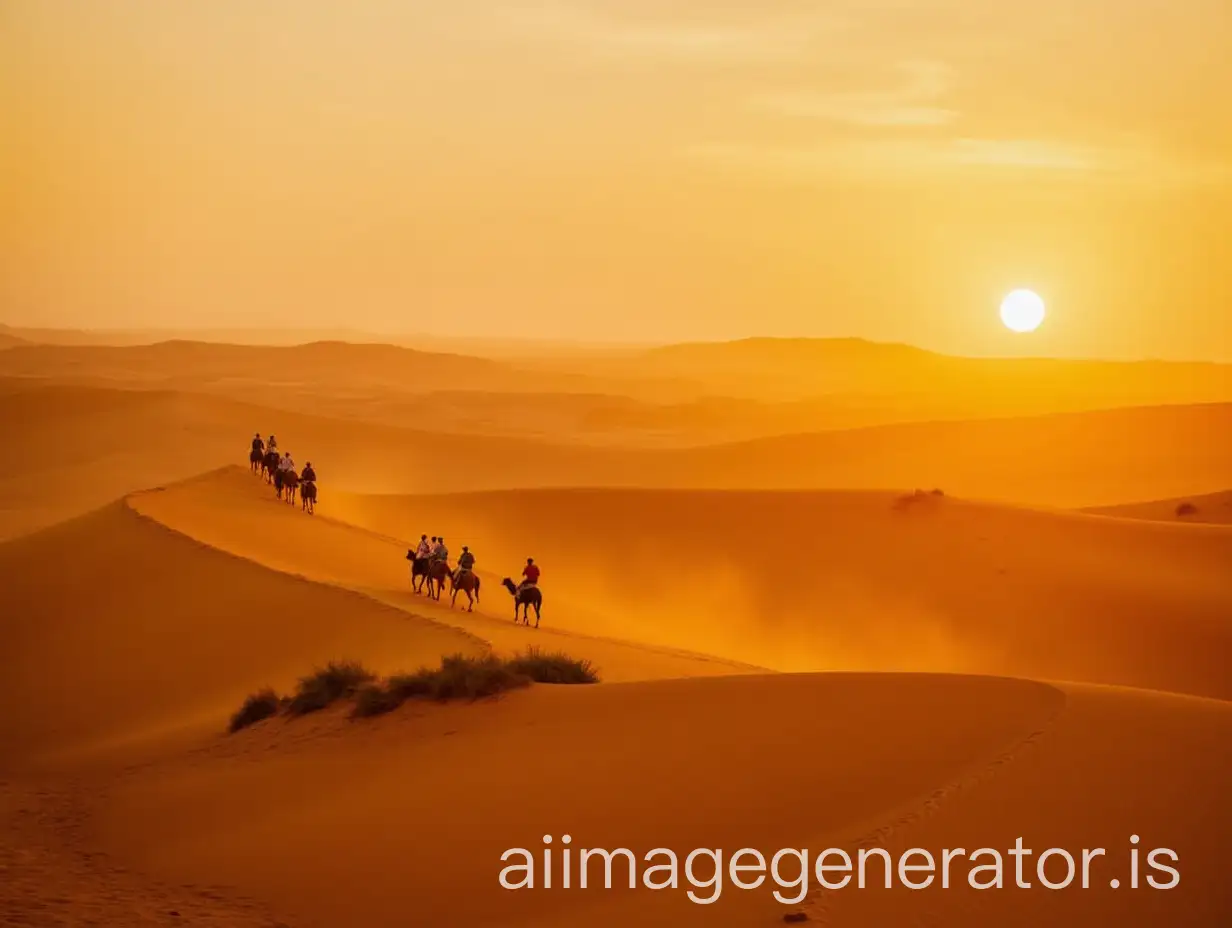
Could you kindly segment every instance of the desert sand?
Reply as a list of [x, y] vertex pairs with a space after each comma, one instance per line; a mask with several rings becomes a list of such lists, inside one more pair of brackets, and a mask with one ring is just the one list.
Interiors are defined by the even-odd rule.
[[[1168, 516], [1183, 497], [1208, 513], [1230, 470], [1229, 407], [1184, 392], [1195, 372], [1127, 407], [1050, 412], [892, 424], [681, 447], [633, 440], [623, 424], [546, 436], [426, 420], [392, 424], [344, 411], [368, 403], [307, 369], [298, 375], [330, 408], [290, 411], [218, 383], [259, 376], [244, 352], [227, 351], [228, 364], [172, 383], [122, 354], [74, 379], [54, 353], [41, 373], [29, 354], [0, 393], [9, 454], [0, 473], [0, 848], [0, 923], [18, 925], [405, 926], [774, 925], [791, 913], [819, 925], [1215, 926], [1232, 917], [1232, 892], [1225, 878], [1232, 701], [1232, 528]], [[1106, 847], [1091, 890], [1013, 889], [997, 890], [812, 890], [790, 905], [726, 884], [717, 903], [699, 906], [679, 890], [501, 889], [500, 852], [569, 833], [576, 847], [707, 848], [927, 848]], [[597, 686], [536, 685], [477, 702], [411, 703], [380, 719], [350, 719], [344, 706], [226, 734], [227, 719], [247, 694], [267, 685], [283, 691], [329, 659], [356, 659], [384, 675], [452, 655], [513, 654], [532, 644], [594, 661], [603, 677]], [[405, 553], [423, 531], [475, 549], [483, 589], [474, 613], [411, 594]], [[242, 464], [247, 439], [259, 428], [323, 474], [316, 515], [286, 504]], [[637, 376], [687, 380], [712, 396], [730, 372], [688, 352], [653, 371], [614, 357], [591, 371], [604, 391]], [[1128, 887], [1131, 837], [1177, 853], [1180, 885], [1167, 891]], [[510, 595], [498, 585], [532, 555], [544, 566], [541, 628], [514, 624]], [[438, 363], [505, 377], [520, 364], [549, 378], [576, 377], [581, 361], [443, 357]], [[212, 347], [180, 348], [177, 358], [217, 359]], [[1086, 511], [1145, 498], [1167, 503]], [[629, 390], [605, 408], [646, 398]]]
[[[1089, 507], [1223, 490], [1232, 464], [1232, 404], [1150, 406], [1019, 417], [900, 423], [857, 428], [831, 428], [774, 437], [696, 445], [697, 435], [680, 425], [658, 429], [677, 447], [663, 447], [662, 435], [644, 442], [645, 429], [602, 425], [604, 410], [629, 400], [558, 396], [573, 413], [551, 412], [507, 396], [494, 414], [489, 393], [468, 392], [444, 403], [420, 398], [408, 412], [404, 394], [356, 395], [327, 381], [311, 389], [331, 393], [328, 402], [302, 401], [294, 388], [264, 389], [255, 384], [269, 359], [258, 355], [256, 369], [228, 390], [241, 398], [218, 395], [211, 379], [197, 383], [126, 380], [124, 388], [50, 377], [0, 378], [0, 418], [10, 452], [0, 463], [0, 538], [13, 537], [89, 511], [130, 491], [173, 482], [244, 459], [252, 432], [274, 433], [301, 465], [310, 460], [323, 468], [328, 486], [383, 495], [582, 486], [746, 490], [942, 488], [951, 495], [1039, 506]], [[294, 410], [271, 408], [270, 397], [287, 396]], [[581, 417], [592, 424], [575, 435], [568, 424]], [[592, 441], [593, 428], [601, 428], [605, 439]]]
[[1093, 507], [1090, 512], [1114, 517], [1160, 521], [1226, 525], [1232, 523], [1232, 490], [1214, 493], [1104, 507]]

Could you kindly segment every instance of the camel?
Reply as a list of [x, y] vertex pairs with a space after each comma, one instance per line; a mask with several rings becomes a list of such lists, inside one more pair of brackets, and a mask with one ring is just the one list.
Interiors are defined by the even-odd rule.
[[[281, 475], [281, 480], [282, 488], [279, 493], [280, 498], [284, 498], [289, 505], [293, 505], [295, 500], [296, 492], [300, 482], [297, 472], [292, 468]], [[281, 493], [285, 489], [285, 498]]]
[[317, 495], [317, 489], [314, 481], [303, 481], [300, 491], [302, 509], [310, 514], [313, 514]]
[[415, 595], [420, 595], [423, 585], [427, 579], [429, 558], [417, 558], [413, 549], [408, 549], [406, 559], [411, 562], [411, 572], [412, 588]]
[[277, 451], [271, 450], [265, 453], [262, 465], [263, 473], [266, 479], [266, 482], [271, 484], [275, 482], [276, 477], [278, 470], [279, 456]]
[[[412, 589], [417, 596], [423, 591], [425, 584], [428, 597], [439, 600], [446, 579], [451, 577], [452, 573], [447, 563], [433, 558], [416, 558], [414, 550], [408, 549], [406, 559], [412, 563]], [[434, 595], [434, 584], [436, 591]]]
[[435, 600], [439, 601], [446, 580], [451, 578], [452, 570], [446, 561], [430, 558], [427, 567], [426, 579], [428, 595]]
[[528, 626], [528, 611], [532, 606], [536, 613], [536, 621], [535, 628], [539, 627], [542, 598], [541, 592], [537, 586], [528, 587], [520, 590], [509, 577], [502, 579], [502, 584], [511, 594], [514, 598], [515, 612], [514, 622], [517, 623], [519, 605], [522, 609], [523, 624]]
[[[480, 578], [472, 571], [466, 571], [459, 581], [455, 579], [455, 575], [451, 573], [450, 578], [452, 588], [451, 603], [451, 609], [453, 608], [459, 591], [466, 593], [468, 602], [467, 612], [473, 611], [473, 604], [479, 602]], [[474, 595], [472, 600], [472, 590]]]

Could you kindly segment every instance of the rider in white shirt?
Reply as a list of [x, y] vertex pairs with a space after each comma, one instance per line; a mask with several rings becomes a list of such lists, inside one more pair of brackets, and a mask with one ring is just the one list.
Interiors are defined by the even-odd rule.
[[285, 473], [290, 472], [295, 470], [295, 466], [290, 454], [286, 451], [280, 460], [279, 466], [279, 470]]

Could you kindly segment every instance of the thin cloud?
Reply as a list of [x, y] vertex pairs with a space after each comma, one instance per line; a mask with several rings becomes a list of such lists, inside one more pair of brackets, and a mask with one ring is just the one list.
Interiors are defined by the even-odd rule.
[[776, 94], [758, 99], [757, 104], [767, 109], [789, 116], [817, 119], [867, 127], [918, 127], [947, 125], [959, 117], [956, 110], [935, 105], [953, 86], [953, 70], [942, 61], [903, 61], [896, 67], [903, 75], [901, 86], [890, 91], [870, 91], [850, 93], [804, 92]]
[[957, 138], [940, 140], [891, 140], [849, 139], [816, 146], [795, 148], [721, 144], [694, 146], [680, 153], [683, 157], [756, 176], [826, 181], [845, 180], [887, 181], [1011, 176], [1025, 172], [1039, 178], [1167, 187], [1189, 187], [1227, 184], [1232, 178], [1232, 167], [1224, 163], [1199, 162], [1166, 155], [1143, 143], [1106, 146], [1071, 143], [1058, 140]]
[[744, 23], [717, 23], [647, 19], [632, 20], [574, 7], [548, 6], [508, 9], [501, 15], [508, 28], [528, 39], [546, 40], [592, 55], [613, 59], [643, 59], [652, 61], [703, 64], [770, 63], [807, 59], [814, 42], [819, 36], [843, 28], [841, 20], [819, 16], [780, 18]]

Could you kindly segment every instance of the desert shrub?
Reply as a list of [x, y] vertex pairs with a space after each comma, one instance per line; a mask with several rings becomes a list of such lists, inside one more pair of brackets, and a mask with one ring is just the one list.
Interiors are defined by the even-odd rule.
[[931, 499], [939, 499], [945, 496], [944, 490], [937, 488], [927, 491], [917, 488], [913, 492], [900, 495], [894, 500], [893, 508], [901, 510], [910, 508], [915, 505], [921, 504]]
[[442, 659], [440, 668], [432, 674], [433, 697], [442, 700], [464, 698], [476, 699], [494, 695], [502, 691], [527, 686], [532, 682], [530, 678], [513, 670], [507, 662], [491, 654], [478, 657], [469, 657], [458, 654]]
[[353, 717], [370, 717], [388, 713], [412, 699], [450, 700], [487, 698], [508, 690], [529, 686], [533, 682], [563, 684], [597, 683], [600, 676], [589, 660], [574, 659], [563, 653], [546, 653], [533, 647], [523, 654], [506, 660], [489, 654], [476, 657], [457, 654], [442, 658], [437, 668], [424, 667], [412, 673], [403, 673], [381, 680], [356, 662], [332, 662], [300, 680], [292, 697], [281, 697], [269, 688], [249, 697], [231, 721], [231, 732], [282, 712], [295, 716], [317, 711], [343, 699], [354, 699]]
[[375, 675], [358, 663], [351, 661], [329, 662], [329, 664], [300, 679], [297, 688], [287, 707], [291, 715], [301, 715], [320, 710], [339, 700], [353, 696], [362, 685], [375, 681]]
[[231, 718], [228, 730], [233, 733], [277, 714], [283, 702], [281, 698], [274, 690], [266, 688], [248, 696], [240, 708]]
[[507, 663], [514, 672], [527, 676], [534, 682], [558, 684], [587, 684], [599, 682], [599, 674], [589, 660], [575, 659], [562, 652], [549, 653], [543, 652], [538, 647], [532, 647], [525, 654], [514, 657]]
[[371, 684], [360, 689], [356, 695], [356, 702], [353, 714], [358, 717], [369, 717], [386, 713], [397, 708], [408, 699], [434, 697], [437, 691], [437, 678], [439, 671], [422, 667], [418, 672], [397, 674], [380, 683]]
[[388, 713], [410, 699], [431, 699], [443, 701], [457, 699], [478, 699], [493, 696], [504, 691], [527, 686], [533, 681], [530, 676], [513, 668], [509, 662], [490, 654], [478, 657], [457, 654], [443, 658], [438, 668], [423, 668], [413, 673], [395, 674], [382, 683], [365, 687], [358, 692], [354, 713], [358, 718]]
[[371, 717], [389, 712], [397, 708], [404, 700], [400, 698], [386, 685], [374, 683], [362, 687], [356, 692], [353, 714], [357, 717]]
[[1175, 513], [1178, 517], [1182, 517], [1196, 514], [1198, 510], [1197, 506], [1190, 502], [1182, 502], [1176, 506]]

